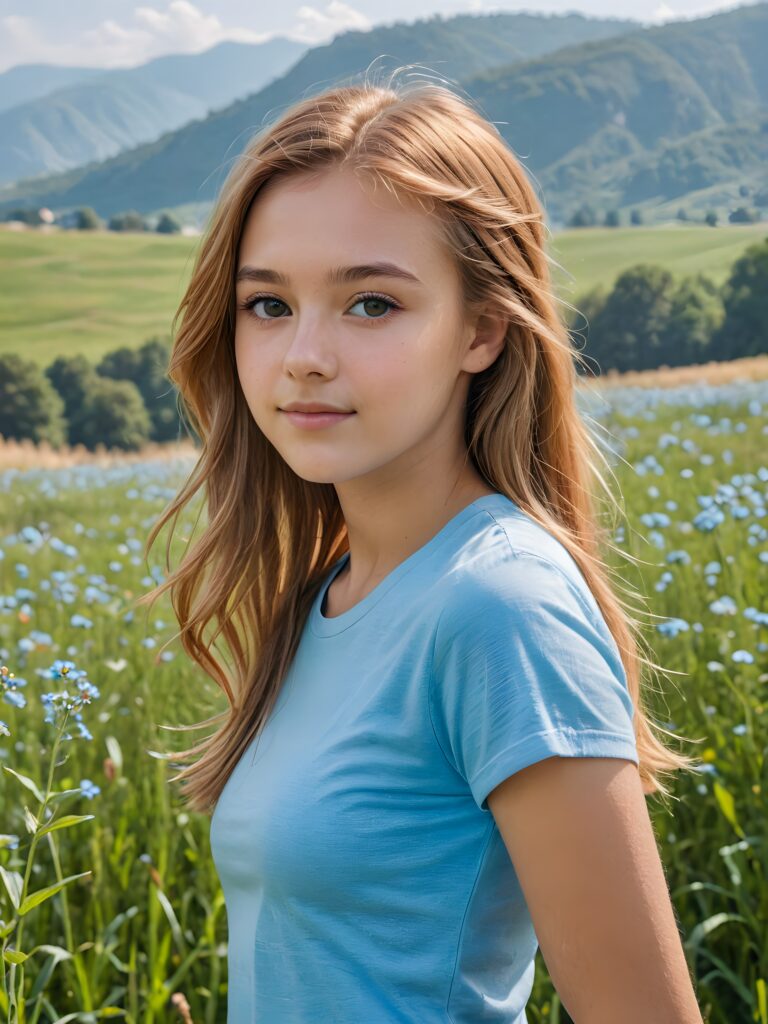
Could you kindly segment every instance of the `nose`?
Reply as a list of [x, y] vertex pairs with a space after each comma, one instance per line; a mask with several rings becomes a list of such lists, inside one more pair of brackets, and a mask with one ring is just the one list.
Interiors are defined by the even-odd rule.
[[296, 376], [304, 376], [311, 373], [319, 373], [325, 376], [334, 376], [338, 361], [331, 333], [328, 327], [323, 325], [319, 317], [305, 318], [303, 323], [297, 325], [290, 338], [283, 359], [283, 365], [286, 372]]

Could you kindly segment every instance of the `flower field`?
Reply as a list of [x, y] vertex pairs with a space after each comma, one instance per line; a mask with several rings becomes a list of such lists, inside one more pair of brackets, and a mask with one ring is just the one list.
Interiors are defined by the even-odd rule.
[[[165, 533], [144, 560], [147, 530], [195, 462], [189, 455], [167, 459], [0, 470], [0, 841], [0, 1018], [17, 1024], [118, 1019], [137, 1024], [183, 1021], [212, 1024], [226, 1020], [226, 915], [208, 844], [209, 819], [188, 813], [169, 778], [177, 770], [172, 754], [203, 737], [168, 729], [200, 721], [224, 708], [214, 683], [187, 662], [175, 637], [176, 622], [164, 598], [150, 610], [133, 608], [133, 601], [162, 578]], [[699, 761], [697, 770], [671, 778], [673, 801], [648, 800], [701, 1011], [708, 1024], [768, 1024], [768, 814], [766, 764], [768, 705], [768, 380], [742, 381], [675, 388], [621, 387], [583, 392], [580, 399], [611, 469], [602, 469], [623, 509], [620, 517], [604, 504], [617, 550], [605, 553], [618, 586], [644, 595], [642, 607], [631, 601], [661, 671], [647, 678], [649, 707], [657, 724], [682, 738], [666, 740]], [[530, 1023], [569, 1021], [538, 955], [535, 987], [527, 1011]], [[172, 559], [183, 549], [180, 538], [171, 547]]]

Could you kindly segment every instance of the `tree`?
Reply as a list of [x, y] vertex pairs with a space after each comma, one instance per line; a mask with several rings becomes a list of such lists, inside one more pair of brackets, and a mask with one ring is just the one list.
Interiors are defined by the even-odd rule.
[[92, 230], [101, 228], [102, 222], [98, 215], [92, 207], [81, 207], [76, 212], [76, 226], [78, 230]]
[[728, 219], [730, 223], [755, 223], [759, 218], [756, 211], [750, 211], [747, 207], [741, 206], [730, 212]]
[[16, 353], [0, 354], [0, 433], [6, 439], [24, 440], [29, 439], [36, 443], [46, 441], [56, 448], [60, 447], [66, 437], [66, 426], [64, 418], [64, 403], [39, 366], [35, 362], [25, 360]]
[[666, 361], [662, 347], [664, 327], [669, 314], [674, 283], [671, 273], [665, 269], [651, 264], [639, 264], [625, 270], [617, 279], [603, 306], [592, 319], [585, 355], [597, 361], [600, 371], [615, 369], [619, 372], [654, 368]]
[[69, 429], [81, 444], [92, 450], [99, 444], [126, 450], [139, 450], [149, 439], [151, 423], [140, 393], [132, 382], [124, 380], [111, 380], [103, 377], [95, 376], [84, 401], [77, 411]]
[[73, 435], [72, 424], [75, 422], [97, 375], [93, 366], [85, 356], [81, 354], [72, 356], [60, 356], [44, 370], [46, 376], [63, 402], [67, 426], [68, 444], [84, 443], [81, 438]]
[[703, 363], [711, 358], [710, 348], [712, 337], [723, 321], [723, 306], [719, 290], [715, 284], [703, 274], [683, 278], [672, 295], [669, 313], [662, 329], [661, 350], [665, 353], [664, 362], [669, 366], [680, 366]]
[[181, 232], [181, 224], [175, 216], [167, 212], [163, 212], [158, 221], [156, 228], [157, 233], [175, 234]]
[[606, 213], [604, 222], [604, 226], [609, 227], [616, 227], [620, 225], [620, 217], [618, 209], [609, 209]]
[[17, 221], [25, 223], [29, 225], [38, 226], [42, 221], [38, 208], [24, 208], [18, 207], [5, 212], [2, 217], [3, 221]]
[[121, 232], [142, 232], [146, 230], [146, 223], [142, 215], [133, 209], [128, 211], [114, 215], [110, 220], [108, 226], [109, 230]]
[[711, 210], [706, 213], [705, 219], [705, 223], [709, 226], [713, 227], [717, 225], [718, 221], [718, 217], [716, 211]]
[[725, 315], [721, 325], [712, 340], [712, 358], [724, 360], [768, 353], [768, 236], [763, 241], [749, 246], [733, 264], [729, 278], [723, 286], [722, 295]]
[[688, 215], [686, 209], [682, 207], [678, 209], [676, 216], [677, 220], [682, 221], [688, 221]]
[[588, 203], [584, 203], [578, 208], [572, 216], [568, 225], [575, 228], [595, 226], [597, 222], [597, 217], [595, 211]]
[[119, 380], [130, 380], [135, 384], [141, 394], [150, 417], [151, 425], [151, 439], [160, 442], [179, 439], [180, 421], [177, 406], [177, 390], [165, 375], [170, 353], [170, 346], [158, 337], [151, 339], [138, 349], [123, 347], [106, 354], [96, 369], [101, 376]]
[[126, 346], [122, 346], [105, 354], [95, 368], [98, 375], [117, 380], [130, 380], [135, 383], [138, 377], [139, 360], [137, 350]]
[[631, 225], [643, 225], [643, 216], [640, 210], [635, 208], [631, 211], [630, 216], [630, 221]]
[[[575, 311], [568, 313], [568, 325], [574, 348], [586, 359], [589, 368], [594, 375], [600, 371], [589, 358], [585, 350], [589, 349], [591, 325], [605, 305], [609, 293], [604, 284], [598, 284], [583, 294], [575, 304]], [[577, 373], [584, 373], [583, 367], [577, 362]]]

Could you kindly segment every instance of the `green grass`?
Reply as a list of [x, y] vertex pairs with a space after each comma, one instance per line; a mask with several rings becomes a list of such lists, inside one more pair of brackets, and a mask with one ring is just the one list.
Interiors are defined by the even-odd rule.
[[[19, 352], [45, 366], [62, 353], [82, 353], [95, 363], [111, 349], [124, 345], [137, 347], [153, 335], [170, 336], [172, 320], [190, 275], [199, 237], [126, 234], [103, 232], [52, 232], [0, 230], [0, 352]], [[578, 304], [579, 296], [600, 282], [609, 288], [622, 269], [639, 262], [656, 262], [679, 276], [704, 271], [719, 285], [727, 278], [731, 264], [749, 244], [762, 239], [768, 232], [766, 224], [712, 227], [672, 223], [667, 226], [607, 229], [599, 228], [566, 231], [553, 236], [550, 254], [574, 280], [555, 269], [555, 283], [565, 301]]]
[[0, 271], [4, 284], [0, 297], [0, 352], [17, 351], [45, 366], [61, 354], [83, 353], [95, 363], [107, 352], [122, 345], [138, 347], [152, 335], [170, 336], [172, 317], [182, 297], [191, 269], [196, 237], [109, 233], [69, 232], [42, 234], [34, 231], [18, 232], [0, 230]]
[[729, 276], [731, 265], [749, 245], [763, 240], [768, 234], [768, 223], [745, 225], [730, 225], [711, 228], [704, 225], [688, 225], [672, 222], [662, 226], [607, 229], [591, 228], [566, 231], [553, 236], [550, 254], [568, 274], [555, 273], [555, 280], [563, 297], [572, 302], [592, 287], [602, 284], [609, 290], [620, 273], [628, 267], [639, 262], [656, 264], [668, 269], [676, 278], [703, 272], [718, 285], [722, 285]]
[[[27, 680], [25, 709], [0, 701], [0, 715], [13, 734], [0, 742], [2, 761], [41, 784], [45, 779], [50, 728], [43, 723], [39, 694], [62, 687], [35, 674], [58, 658], [72, 658], [100, 690], [100, 698], [82, 714], [94, 738], [70, 742], [56, 781], [59, 788], [77, 787], [85, 777], [102, 788], [93, 801], [77, 796], [65, 811], [96, 816], [58, 834], [63, 875], [89, 871], [93, 874], [29, 913], [23, 943], [68, 944], [61, 920], [67, 899], [76, 958], [58, 963], [46, 990], [51, 1004], [38, 1021], [47, 1024], [61, 1014], [113, 1004], [124, 1008], [126, 1024], [155, 1024], [176, 1019], [167, 1006], [170, 993], [181, 989], [189, 999], [195, 1024], [223, 1022], [226, 993], [226, 920], [210, 851], [208, 817], [185, 814], [169, 766], [148, 752], [180, 749], [206, 734], [173, 734], [159, 728], [203, 719], [223, 707], [223, 697], [173, 641], [171, 661], [156, 661], [159, 646], [175, 632], [169, 600], [126, 618], [132, 599], [148, 589], [147, 569], [161, 565], [165, 537], [160, 538], [147, 566], [136, 547], [183, 477], [172, 463], [99, 470], [94, 467], [0, 477], [0, 595], [15, 603], [0, 603], [0, 662]], [[625, 593], [635, 589], [648, 599], [641, 620], [656, 661], [676, 675], [646, 678], [648, 710], [658, 724], [697, 744], [665, 741], [702, 761], [712, 773], [680, 773], [670, 782], [676, 801], [666, 808], [656, 797], [647, 801], [705, 1024], [768, 1024], [765, 987], [768, 976], [768, 848], [765, 831], [768, 701], [768, 627], [752, 614], [768, 611], [768, 521], [764, 513], [768, 494], [768, 389], [759, 383], [759, 400], [748, 408], [745, 386], [714, 389], [716, 403], [694, 409], [663, 402], [642, 408], [631, 393], [610, 390], [606, 426], [624, 448], [613, 469], [627, 515], [615, 543], [642, 562], [636, 567], [613, 552], [606, 553]], [[17, 872], [28, 838], [22, 812], [31, 795], [0, 771], [0, 832], [20, 836], [18, 851], [0, 850], [0, 866]], [[531, 1024], [569, 1024], [539, 953], [534, 988], [527, 1010]], [[710, 533], [694, 524], [706, 500], [715, 497], [724, 518]], [[47, 541], [38, 546], [18, 535], [25, 525], [44, 528], [72, 549]], [[33, 890], [54, 882], [53, 868], [44, 848]], [[686, 627], [672, 637], [655, 628], [666, 619], [683, 619]], [[105, 771], [104, 758], [122, 756], [122, 766], [113, 779]], [[652, 528], [640, 518], [650, 512], [670, 517]], [[0, 918], [9, 920], [11, 912], [0, 885]], [[29, 968], [29, 983], [46, 960], [42, 954]], [[641, 469], [651, 456], [662, 473]], [[72, 624], [73, 614], [84, 615], [91, 625]], [[732, 611], [712, 603], [731, 597]], [[175, 565], [183, 549], [180, 540], [171, 556]], [[57, 594], [64, 573], [70, 590]], [[694, 422], [706, 412], [713, 424]]]

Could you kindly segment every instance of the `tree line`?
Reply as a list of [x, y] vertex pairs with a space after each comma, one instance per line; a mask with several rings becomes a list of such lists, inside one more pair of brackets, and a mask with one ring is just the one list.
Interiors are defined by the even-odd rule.
[[627, 269], [618, 276], [611, 289], [599, 286], [582, 296], [575, 311], [568, 316], [570, 329], [577, 348], [586, 359], [590, 372], [595, 376], [608, 371], [626, 372], [730, 360], [768, 353], [768, 238], [752, 244], [734, 262], [723, 286], [719, 287], [702, 273], [676, 279], [667, 269], [648, 263], [641, 263]]
[[48, 208], [28, 207], [21, 207], [10, 209], [0, 216], [0, 220], [4, 222], [18, 221], [34, 228], [53, 224], [66, 229], [88, 231], [105, 229], [114, 232], [153, 232], [161, 234], [179, 234], [182, 230], [182, 225], [178, 218], [170, 211], [163, 211], [155, 218], [145, 216], [133, 209], [118, 213], [105, 220], [90, 206], [84, 206], [55, 215]]
[[[602, 227], [615, 228], [623, 226], [621, 211], [617, 208], [606, 208], [601, 219], [600, 210], [587, 203], [582, 203], [566, 221], [569, 228]], [[763, 190], [754, 194], [754, 206], [741, 205], [729, 211], [727, 219], [730, 224], [758, 223], [761, 218], [761, 207], [768, 206], [768, 190]], [[677, 209], [675, 220], [687, 223], [699, 223], [715, 228], [719, 222], [717, 210], [709, 209], [700, 220], [683, 206]], [[641, 208], [633, 208], [629, 210], [628, 222], [630, 226], [639, 226], [645, 224]], [[749, 191], [746, 186], [740, 186], [739, 192], [740, 196], [749, 196]]]
[[106, 354], [96, 366], [81, 354], [58, 357], [45, 369], [15, 353], [0, 354], [0, 433], [5, 439], [46, 441], [53, 447], [81, 445], [93, 451], [98, 445], [126, 450], [138, 450], [150, 441], [163, 442], [180, 440], [185, 434], [177, 402], [177, 390], [166, 376], [171, 344], [160, 338], [152, 338], [139, 348], [121, 347]]
[[[768, 238], [747, 248], [735, 262], [722, 288], [700, 273], [680, 280], [665, 269], [649, 263], [638, 264], [621, 273], [609, 291], [600, 285], [581, 297], [570, 316], [569, 331], [592, 376], [611, 370], [622, 372], [722, 361], [768, 353]], [[98, 445], [136, 451], [150, 441], [165, 442], [192, 436], [180, 412], [177, 391], [166, 375], [171, 341], [155, 337], [136, 349], [123, 346], [106, 354], [96, 366], [83, 355], [59, 356], [45, 369], [15, 353], [0, 354], [0, 435], [6, 439], [46, 441], [53, 447], [80, 444], [93, 451]]]

